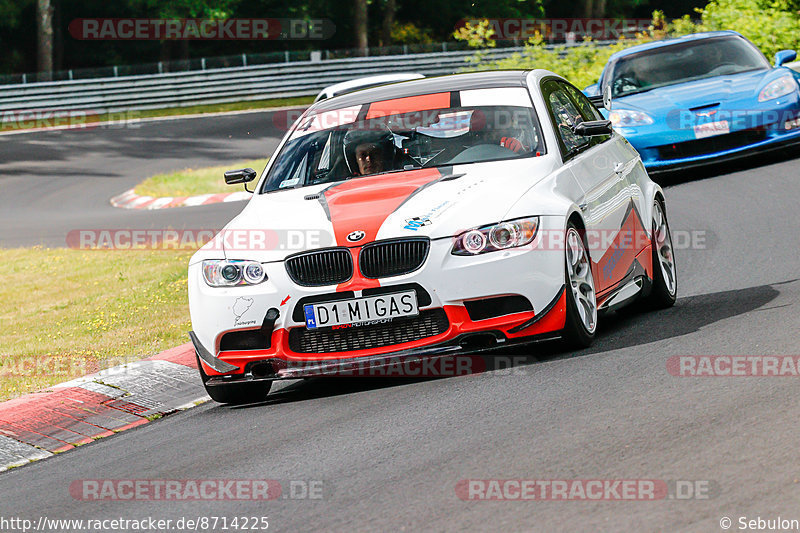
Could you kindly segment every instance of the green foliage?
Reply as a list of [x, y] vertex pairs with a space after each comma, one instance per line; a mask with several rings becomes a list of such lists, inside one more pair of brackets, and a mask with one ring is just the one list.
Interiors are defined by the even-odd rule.
[[685, 14], [682, 18], [673, 20], [669, 25], [669, 31], [672, 36], [680, 36], [695, 33], [698, 31], [697, 26], [688, 14]]
[[453, 33], [453, 37], [457, 40], [466, 41], [469, 46], [473, 48], [486, 48], [495, 47], [496, 43], [493, 38], [495, 33], [489, 20], [484, 19], [473, 25], [473, 24], [467, 21], [464, 25], [460, 27]]
[[[768, 58], [772, 58], [776, 52], [785, 49], [800, 49], [800, 16], [798, 16], [796, 2], [785, 0], [712, 0], [705, 8], [697, 10], [701, 17], [701, 22], [695, 26], [694, 31], [736, 30], [754, 43]], [[673, 27], [684, 33], [691, 33], [685, 17], [673, 22]]]
[[754, 43], [768, 58], [772, 58], [776, 52], [785, 49], [797, 50], [800, 46], [800, 15], [796, 9], [797, 0], [713, 0], [703, 9], [699, 8], [695, 10], [701, 17], [699, 22], [695, 23], [688, 14], [667, 24], [663, 12], [653, 11], [653, 22], [648, 32], [637, 35], [635, 39], [622, 39], [610, 46], [598, 46], [588, 39], [578, 46], [559, 46], [548, 48], [539, 34], [530, 39], [522, 53], [517, 53], [506, 59], [486, 62], [480, 52], [467, 60], [471, 65], [463, 70], [528, 69], [540, 68], [549, 70], [565, 77], [578, 87], [582, 88], [596, 82], [610, 56], [616, 52], [634, 45], [671, 36], [678, 36], [707, 31], [728, 30], [737, 31]]
[[434, 42], [428, 29], [421, 28], [411, 22], [401, 23], [395, 21], [392, 27], [391, 34], [392, 42], [398, 44], [422, 44]]
[[542, 36], [537, 33], [526, 45], [524, 52], [514, 54], [508, 58], [495, 61], [476, 61], [470, 57], [471, 66], [464, 70], [529, 69], [546, 69], [565, 77], [578, 87], [582, 88], [596, 82], [604, 66], [612, 54], [625, 48], [651, 40], [649, 35], [642, 35], [635, 39], [620, 39], [618, 43], [608, 46], [598, 46], [588, 39], [578, 46], [557, 46], [553, 48], [546, 48]]
[[0, 0], [0, 27], [13, 27], [18, 24], [21, 11], [25, 3], [17, 0]]
[[222, 19], [228, 17], [231, 13], [231, 9], [235, 4], [237, 0], [173, 0], [169, 2], [163, 2], [163, 0], [129, 0], [132, 6], [139, 6], [144, 8], [150, 13], [157, 13], [159, 17], [166, 18], [203, 18]]

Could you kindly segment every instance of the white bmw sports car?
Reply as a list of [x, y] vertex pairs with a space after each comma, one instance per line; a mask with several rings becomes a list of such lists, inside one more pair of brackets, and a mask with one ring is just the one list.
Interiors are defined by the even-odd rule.
[[[253, 197], [217, 238], [200, 249], [190, 261], [188, 290], [193, 330], [190, 335], [198, 356], [201, 376], [211, 398], [222, 403], [238, 403], [263, 400], [274, 380], [324, 375], [361, 364], [378, 365], [404, 358], [436, 358], [520, 342], [559, 337], [575, 347], [588, 346], [595, 334], [598, 314], [636, 301], [650, 307], [666, 307], [675, 303], [677, 279], [663, 192], [649, 179], [638, 154], [578, 89], [550, 71], [536, 70], [473, 73], [410, 81], [328, 99], [312, 105], [289, 130], [255, 185]], [[245, 183], [256, 179], [253, 169], [226, 172], [228, 183]]]

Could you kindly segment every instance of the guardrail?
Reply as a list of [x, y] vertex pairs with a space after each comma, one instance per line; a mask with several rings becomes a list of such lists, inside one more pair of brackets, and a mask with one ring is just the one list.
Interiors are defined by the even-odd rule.
[[[418, 72], [428, 76], [454, 73], [468, 66], [466, 59], [475, 55], [475, 50], [456, 51], [322, 60], [223, 68], [198, 71], [7, 85], [0, 86], [0, 113], [18, 111], [59, 111], [82, 110], [96, 114], [244, 101], [316, 95], [320, 90], [332, 84], [364, 76], [401, 72]], [[485, 60], [506, 58], [525, 49], [522, 46], [482, 50]]]
[[[397, 72], [419, 72], [427, 76], [453, 73], [467, 66], [466, 59], [474, 55], [474, 50], [449, 52], [309, 61], [185, 72], [67, 81], [32, 83], [0, 86], [0, 112], [15, 111], [44, 111], [89, 110], [93, 113], [110, 113], [128, 110], [140, 110], [242, 101], [315, 95], [326, 86], [358, 77]], [[491, 60], [507, 57], [523, 48], [506, 48], [485, 50], [485, 58]]]

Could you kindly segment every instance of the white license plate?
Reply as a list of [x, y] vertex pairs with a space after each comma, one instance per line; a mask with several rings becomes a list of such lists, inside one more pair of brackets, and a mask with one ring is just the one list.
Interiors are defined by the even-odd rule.
[[419, 314], [415, 290], [389, 294], [305, 305], [304, 310], [306, 325], [307, 329], [345, 325], [354, 325], [403, 317], [415, 316]]
[[699, 139], [730, 133], [730, 128], [728, 120], [722, 120], [724, 121], [713, 122], [695, 125], [694, 130], [696, 138]]

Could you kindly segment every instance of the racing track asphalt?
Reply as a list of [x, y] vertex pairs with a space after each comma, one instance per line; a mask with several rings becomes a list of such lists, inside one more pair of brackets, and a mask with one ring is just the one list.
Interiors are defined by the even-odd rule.
[[[269, 516], [270, 531], [720, 531], [720, 517], [749, 517], [800, 519], [800, 474], [796, 446], [800, 433], [796, 378], [677, 378], [666, 372], [669, 355], [716, 355], [797, 354], [800, 290], [797, 201], [800, 196], [800, 160], [786, 160], [671, 185], [665, 189], [672, 230], [705, 231], [706, 246], [678, 250], [679, 298], [675, 308], [659, 312], [613, 316], [602, 322], [593, 348], [566, 354], [547, 344], [517, 351], [532, 356], [512, 373], [491, 373], [444, 379], [317, 379], [285, 384], [263, 403], [235, 408], [209, 403], [52, 458], [0, 474], [0, 516], [31, 518], [171, 518], [207, 516]], [[711, 499], [644, 502], [468, 502], [456, 498], [455, 483], [468, 478], [709, 480], [718, 490]], [[268, 502], [84, 502], [73, 499], [67, 490], [73, 480], [105, 478], [322, 480], [323, 500], [280, 499]], [[131, 183], [130, 170], [120, 177], [118, 149], [156, 166], [178, 165], [182, 154], [205, 161], [230, 151], [207, 132], [182, 152], [179, 139], [145, 148], [125, 145], [125, 137], [90, 143], [87, 163], [114, 168], [114, 174], [92, 173], [84, 188], [73, 174], [74, 187], [89, 191], [104, 180]], [[41, 180], [49, 192], [34, 205], [59, 207], [55, 197], [73, 189], [49, 184], [64, 161], [76, 162], [56, 147], [57, 158], [48, 164], [32, 151], [18, 152], [15, 169], [33, 165], [47, 176]], [[9, 231], [8, 191], [3, 194], [3, 238]], [[255, 143], [239, 148], [236, 157], [260, 155]], [[110, 211], [88, 206], [85, 213], [101, 217]], [[20, 139], [2, 139], [5, 153]]]
[[[131, 123], [128, 128], [119, 125], [81, 130], [44, 131], [14, 135], [0, 135], [0, 246], [7, 247], [40, 244], [51, 246], [66, 246], [66, 236], [70, 230], [97, 229], [193, 229], [220, 228], [243, 208], [244, 202], [150, 212], [113, 208], [109, 202], [110, 198], [126, 191], [150, 175], [193, 167], [202, 167], [270, 156], [283, 134], [279, 124], [285, 121], [286, 112], [262, 111], [249, 113]], [[241, 191], [241, 186], [231, 186], [230, 192]]]

